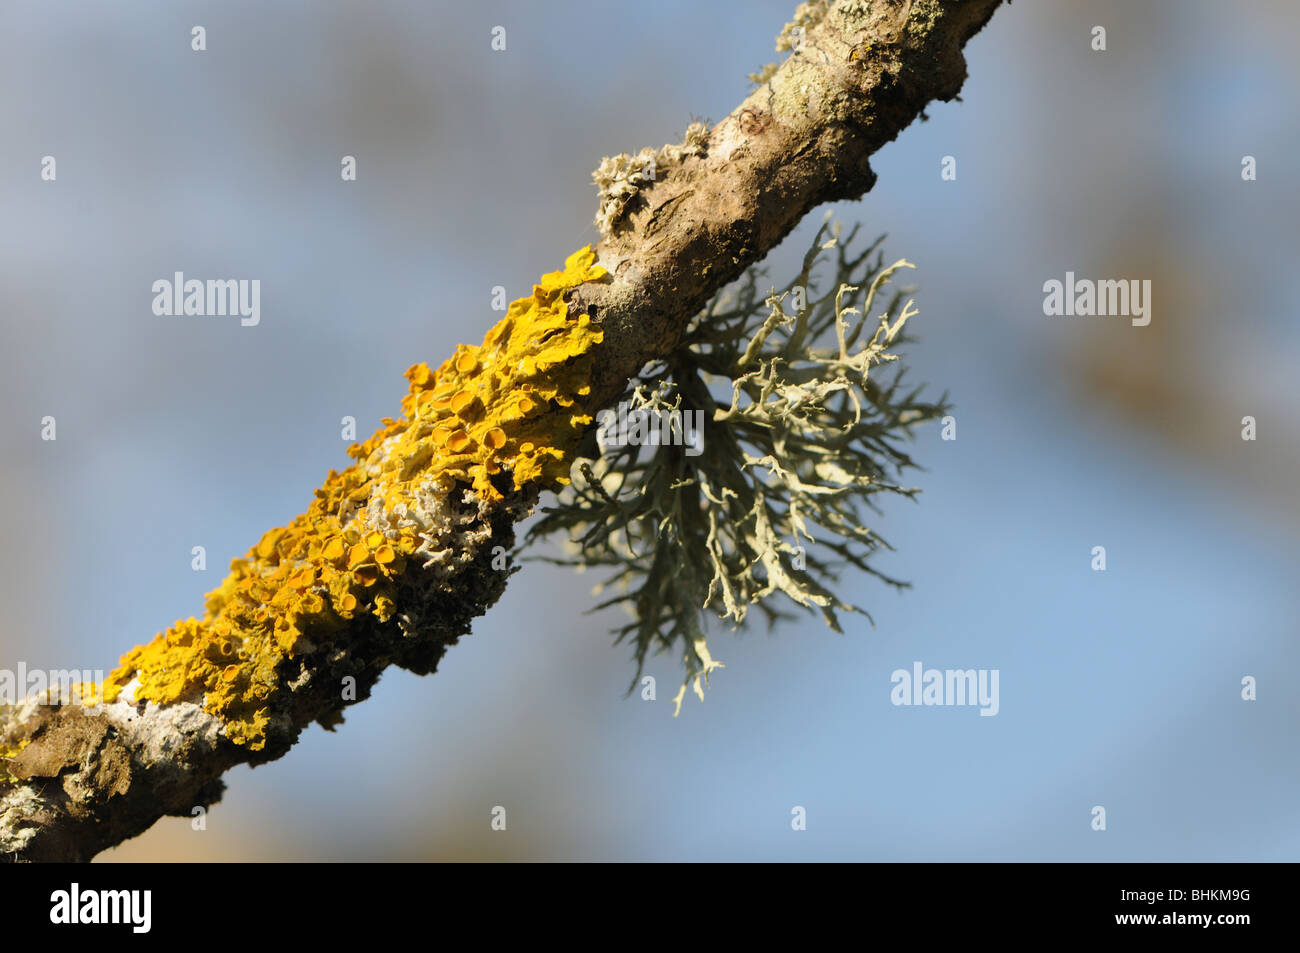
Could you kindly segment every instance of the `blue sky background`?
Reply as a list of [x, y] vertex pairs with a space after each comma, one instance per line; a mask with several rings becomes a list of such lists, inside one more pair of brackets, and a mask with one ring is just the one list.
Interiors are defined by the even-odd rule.
[[[958, 440], [918, 435], [920, 502], [890, 501], [876, 526], [897, 548], [880, 567], [915, 584], [905, 595], [853, 577], [844, 586], [875, 615], [834, 636], [816, 619], [712, 641], [726, 668], [672, 719], [677, 662], [654, 659], [659, 702], [624, 697], [632, 661], [606, 634], [622, 613], [584, 614], [595, 578], [533, 562], [429, 679], [393, 670], [333, 735], [314, 727], [283, 761], [234, 773], [204, 832], [171, 818], [103, 859], [431, 859], [1294, 860], [1300, 854], [1297, 608], [1300, 324], [1291, 287], [1297, 244], [1297, 8], [1258, 0], [1237, 6], [1228, 29], [1217, 3], [1042, 1], [1005, 7], [969, 46], [964, 103], [941, 104], [876, 156], [876, 190], [834, 211], [919, 267], [909, 373], [955, 401]], [[553, 3], [8, 3], [0, 48], [0, 288], [4, 393], [0, 438], [9, 545], [0, 549], [0, 666], [112, 668], [122, 651], [200, 609], [228, 561], [304, 507], [328, 470], [347, 464], [337, 422], [353, 414], [363, 436], [399, 408], [405, 367], [482, 339], [494, 284], [516, 296], [596, 234], [590, 172], [604, 155], [677, 140], [693, 116], [718, 121], [742, 99], [794, 2]], [[262, 279], [262, 323], [154, 317], [150, 284], [174, 273]], [[999, 668], [1001, 713], [892, 707], [889, 674], [917, 660], [938, 668]], [[1065, 274], [1153, 280], [1153, 324], [1042, 315], [1042, 283]], [[773, 278], [791, 277], [821, 210], [769, 258]], [[342, 155], [358, 157], [359, 181], [339, 181]], [[58, 182], [39, 181], [41, 156], [57, 157]], [[493, 805], [508, 808], [508, 832], [488, 829]], [[1092, 25], [1108, 27], [1108, 50], [1089, 50]], [[1244, 414], [1258, 417], [1259, 441], [1239, 439]], [[957, 157], [957, 181], [939, 181], [941, 156]], [[190, 571], [194, 544], [207, 546], [209, 571]], [[192, 25], [207, 27], [207, 52], [189, 50]], [[1240, 700], [1241, 676], [1258, 678], [1258, 701]], [[38, 439], [44, 415], [57, 416], [58, 441]], [[1240, 180], [1244, 154], [1258, 159], [1258, 182]], [[1107, 572], [1089, 570], [1094, 545], [1107, 547]], [[507, 52], [488, 47], [495, 24], [507, 27]], [[807, 808], [808, 830], [790, 830], [792, 806]], [[1108, 830], [1090, 829], [1092, 806], [1107, 807]]]

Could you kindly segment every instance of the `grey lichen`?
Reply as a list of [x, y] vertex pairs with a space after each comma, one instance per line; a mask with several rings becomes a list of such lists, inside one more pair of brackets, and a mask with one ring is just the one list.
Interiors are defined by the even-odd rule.
[[26, 819], [39, 815], [42, 801], [38, 791], [28, 786], [21, 786], [8, 790], [0, 788], [0, 857], [7, 855], [19, 855], [38, 834], [38, 827]]
[[822, 21], [830, 7], [830, 0], [808, 0], [799, 4], [794, 13], [794, 18], [786, 24], [776, 38], [775, 47], [776, 53], [797, 49], [803, 37]]
[[847, 20], [858, 20], [866, 18], [870, 12], [870, 3], [866, 0], [844, 0], [836, 5], [836, 13]]
[[[807, 32], [819, 24], [825, 16], [830, 7], [830, 0], [807, 0], [796, 8], [793, 19], [785, 25], [775, 39], [775, 51], [779, 53], [799, 49]], [[759, 87], [770, 79], [779, 67], [780, 63], [769, 63], [757, 72], [747, 75], [750, 82]]]
[[602, 236], [609, 237], [631, 209], [643, 189], [689, 157], [699, 157], [707, 154], [708, 124], [697, 121], [689, 125], [681, 143], [665, 145], [659, 149], [644, 148], [634, 155], [622, 153], [612, 157], [604, 157], [592, 176], [598, 190], [599, 207], [594, 221]]
[[[681, 345], [668, 359], [643, 370], [623, 397], [627, 434], [604, 428], [603, 441], [592, 433], [572, 470], [572, 483], [526, 534], [529, 541], [558, 534], [572, 549], [565, 557], [540, 557], [562, 564], [615, 569], [599, 588], [615, 586], [615, 594], [592, 610], [624, 603], [634, 619], [616, 630], [617, 641], [632, 640], [637, 664], [636, 685], [649, 653], [680, 652], [686, 676], [675, 700], [677, 711], [689, 686], [699, 697], [717, 663], [706, 642], [705, 613], [740, 626], [755, 605], [771, 624], [788, 614], [772, 603], [779, 592], [803, 610], [819, 612], [833, 630], [840, 631], [837, 612], [867, 612], [834, 591], [840, 569], [850, 565], [900, 589], [907, 585], [873, 567], [868, 558], [887, 543], [864, 523], [880, 492], [912, 497], [917, 491], [898, 482], [903, 470], [915, 464], [899, 445], [918, 423], [941, 416], [947, 408], [903, 387], [902, 370], [881, 376], [880, 369], [894, 361], [905, 323], [918, 312], [898, 289], [880, 314], [871, 316], [882, 289], [907, 261], [884, 265], [876, 244], [855, 251], [856, 227], [843, 241], [827, 219], [817, 233], [799, 275], [780, 292], [760, 296], [761, 269], [751, 268], [733, 288], [718, 295], [692, 322]], [[682, 421], [698, 410], [704, 431], [693, 443]], [[865, 288], [861, 309], [851, 304]], [[659, 437], [647, 440], [651, 420]]]

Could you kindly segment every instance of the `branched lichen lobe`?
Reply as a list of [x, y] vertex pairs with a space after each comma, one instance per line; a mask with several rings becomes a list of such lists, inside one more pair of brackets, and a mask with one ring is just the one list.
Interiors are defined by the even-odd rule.
[[221, 721], [228, 739], [255, 752], [265, 747], [275, 694], [283, 689], [283, 663], [347, 632], [364, 631], [359, 615], [385, 624], [403, 611], [401, 579], [409, 567], [444, 572], [447, 554], [439, 549], [446, 523], [445, 500], [460, 487], [487, 504], [502, 502], [504, 493], [567, 483], [569, 457], [591, 418], [577, 403], [588, 392], [593, 350], [604, 334], [585, 312], [570, 317], [564, 294], [579, 285], [605, 278], [590, 247], [585, 247], [567, 258], [564, 270], [545, 275], [529, 297], [516, 300], [480, 346], [462, 346], [435, 371], [420, 363], [406, 371], [410, 384], [401, 419], [389, 419], [369, 440], [348, 449], [356, 463], [341, 472], [331, 471], [306, 513], [264, 535], [206, 601], [205, 618], [183, 620], [126, 655], [104, 684], [104, 699], [112, 703], [133, 680], [132, 698], [166, 704], [184, 699], [198, 702]]

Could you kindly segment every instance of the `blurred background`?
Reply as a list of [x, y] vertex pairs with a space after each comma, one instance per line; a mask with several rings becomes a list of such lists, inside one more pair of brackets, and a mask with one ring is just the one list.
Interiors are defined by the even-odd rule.
[[[313, 726], [284, 760], [233, 773], [203, 832], [170, 818], [101, 860], [444, 859], [1293, 860], [1300, 856], [1298, 561], [1300, 554], [1300, 323], [1288, 281], [1297, 256], [1300, 8], [1289, 2], [1092, 2], [1043, 1], [1004, 7], [969, 45], [964, 103], [941, 104], [876, 156], [876, 190], [834, 211], [919, 267], [909, 374], [954, 399], [958, 440], [930, 426], [916, 440], [918, 503], [890, 500], [875, 527], [897, 548], [879, 566], [915, 584], [903, 595], [853, 576], [842, 583], [875, 615], [834, 636], [816, 618], [738, 637], [719, 629], [711, 646], [726, 668], [673, 719], [679, 661], [653, 659], [658, 701], [623, 696], [634, 667], [606, 633], [621, 612], [585, 615], [595, 577], [533, 562], [428, 679], [393, 670], [333, 735]], [[717, 122], [742, 100], [796, 0], [597, 2], [36, 3], [7, 1], [0, 43], [0, 320], [3, 328], [0, 480], [10, 544], [0, 548], [0, 667], [113, 669], [121, 652], [201, 608], [232, 558], [303, 509], [328, 470], [347, 465], [339, 419], [354, 415], [362, 439], [399, 406], [405, 367], [483, 338], [495, 284], [515, 297], [596, 234], [590, 172], [603, 156], [676, 141], [694, 116]], [[999, 668], [1001, 712], [891, 706], [889, 674], [918, 660], [937, 668]], [[261, 323], [153, 315], [151, 283], [173, 274], [261, 279]], [[1151, 278], [1154, 319], [1045, 317], [1042, 284], [1070, 270], [1084, 278]], [[768, 259], [774, 281], [790, 279], [820, 211]], [[356, 156], [358, 181], [340, 181], [342, 156]], [[1091, 549], [1106, 546], [1108, 571], [1091, 571]], [[194, 545], [207, 547], [208, 571], [190, 569]], [[1241, 440], [1242, 416], [1258, 419], [1258, 440]], [[489, 829], [495, 805], [507, 808], [508, 831]], [[957, 158], [957, 180], [940, 181], [943, 156]], [[57, 418], [57, 441], [39, 439], [45, 415]], [[1096, 24], [1107, 27], [1107, 51], [1089, 48]], [[1241, 700], [1245, 675], [1258, 679], [1258, 701]], [[1094, 805], [1107, 808], [1107, 831], [1090, 829]], [[191, 51], [192, 26], [206, 28], [206, 52]], [[1258, 181], [1241, 180], [1244, 155], [1256, 157]], [[791, 831], [793, 806], [807, 809], [807, 831]], [[40, 181], [45, 155], [57, 159], [57, 181]], [[496, 25], [506, 27], [506, 51], [490, 49]]]

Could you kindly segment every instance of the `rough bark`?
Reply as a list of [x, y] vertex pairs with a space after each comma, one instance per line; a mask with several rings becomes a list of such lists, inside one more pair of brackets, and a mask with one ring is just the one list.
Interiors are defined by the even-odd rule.
[[[594, 251], [613, 280], [583, 285], [570, 293], [570, 314], [582, 309], [604, 328], [585, 409], [593, 411], [615, 400], [646, 361], [668, 354], [707, 299], [778, 244], [814, 205], [863, 195], [875, 182], [868, 158], [909, 124], [932, 99], [952, 100], [966, 77], [963, 46], [989, 19], [1001, 0], [850, 0], [831, 6], [772, 77], [710, 131], [701, 153], [685, 157], [644, 189]], [[511, 491], [501, 501], [453, 513], [444, 542], [453, 559], [435, 570], [411, 568], [402, 579], [404, 624], [364, 622], [313, 652], [297, 656], [280, 673], [286, 689], [275, 701], [265, 749], [252, 752], [229, 741], [199, 696], [163, 706], [125, 696], [99, 708], [30, 705], [0, 710], [0, 745], [25, 744], [6, 767], [18, 783], [0, 784], [0, 858], [21, 861], [80, 861], [142, 832], [164, 815], [188, 815], [220, 798], [222, 773], [237, 763], [268, 761], [285, 753], [303, 729], [315, 721], [330, 725], [341, 719], [340, 679], [354, 677], [360, 702], [389, 663], [431, 673], [444, 653], [502, 593], [508, 573], [492, 566], [493, 547], [513, 547], [513, 524], [531, 510], [536, 492]], [[469, 505], [449, 498], [450, 510]]]

